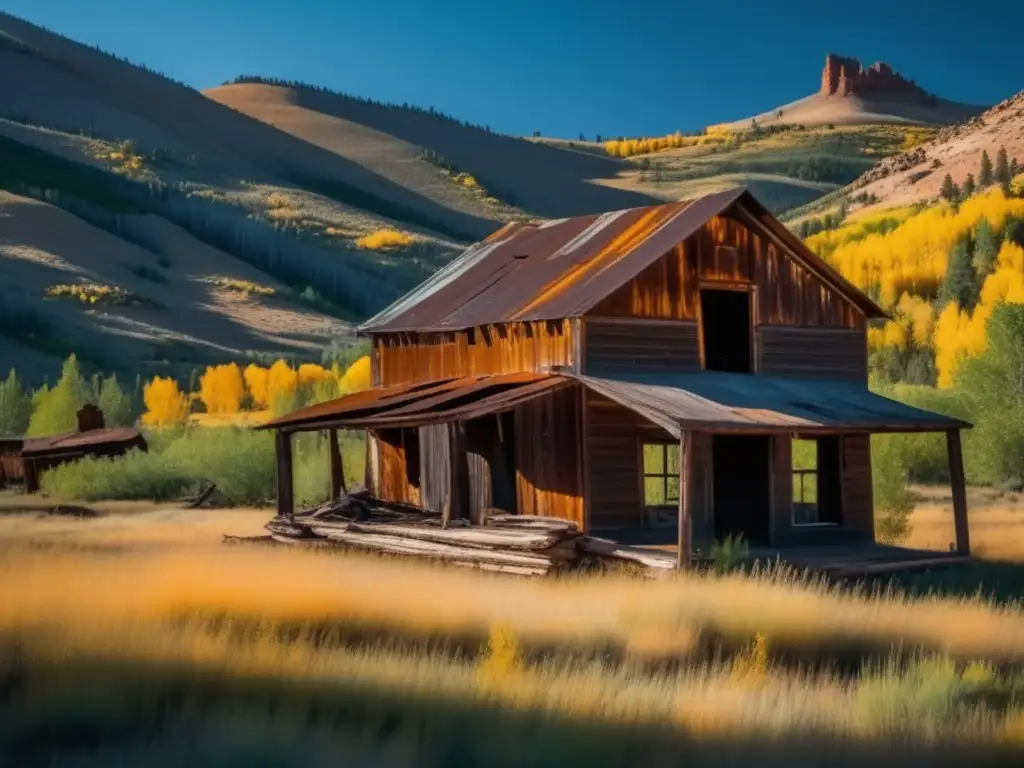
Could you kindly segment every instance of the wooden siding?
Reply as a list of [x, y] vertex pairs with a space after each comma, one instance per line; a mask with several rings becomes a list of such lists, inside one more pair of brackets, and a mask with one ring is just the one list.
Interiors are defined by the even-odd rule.
[[374, 368], [380, 385], [387, 386], [461, 376], [538, 370], [549, 365], [574, 365], [574, 323], [571, 319], [494, 325], [448, 333], [422, 333], [378, 334], [374, 336]]
[[764, 324], [864, 328], [864, 316], [857, 308], [768, 237], [758, 235], [734, 217], [715, 216], [699, 231], [667, 252], [664, 257], [597, 304], [589, 314], [596, 316], [634, 317], [686, 320], [698, 319], [698, 292], [701, 284], [728, 283], [753, 285], [757, 296], [755, 322]]
[[587, 478], [586, 482], [589, 494], [588, 528], [599, 528], [638, 526], [642, 523], [644, 510], [641, 446], [644, 442], [676, 441], [671, 435], [632, 411], [603, 396], [587, 391], [584, 395], [586, 414]]
[[376, 494], [385, 499], [419, 505], [423, 502], [420, 486], [411, 482], [407, 450], [411, 441], [418, 441], [419, 437], [415, 429], [394, 428], [380, 430], [375, 433], [376, 449], [378, 453], [376, 477], [374, 482]]
[[624, 318], [607, 318], [587, 317], [583, 324], [585, 358], [580, 365], [583, 373], [626, 371], [670, 371], [701, 370], [697, 323], [690, 321], [666, 321]]
[[574, 521], [583, 527], [583, 492], [580, 469], [582, 443], [579, 432], [580, 386], [561, 389], [523, 404], [515, 409], [514, 431], [516, 470], [516, 489], [519, 513], [561, 518]]
[[692, 546], [695, 553], [709, 556], [714, 537], [714, 521], [713, 512], [714, 504], [713, 491], [712, 434], [695, 432], [692, 443], [694, 454], [692, 482], [693, 503], [694, 501], [692, 524]]
[[450, 483], [450, 448], [447, 424], [435, 424], [418, 428], [418, 436], [420, 452], [420, 465], [422, 506], [438, 512], [442, 512], [448, 498]]
[[870, 435], [847, 435], [842, 438], [842, 501], [843, 527], [849, 530], [856, 531], [865, 538], [874, 539], [873, 507], [873, 490], [870, 445]]
[[867, 382], [867, 346], [865, 329], [815, 328], [762, 325], [757, 329], [758, 339], [756, 345], [760, 358], [758, 372], [767, 375], [790, 377], [830, 379], [850, 379]]

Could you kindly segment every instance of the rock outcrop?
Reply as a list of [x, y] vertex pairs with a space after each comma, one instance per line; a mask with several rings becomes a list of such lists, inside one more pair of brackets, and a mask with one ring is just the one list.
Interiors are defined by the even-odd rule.
[[827, 96], [869, 95], [878, 97], [891, 96], [914, 96], [931, 100], [936, 98], [911, 81], [903, 77], [884, 62], [877, 62], [866, 68], [855, 58], [844, 57], [829, 53], [824, 64], [820, 94]]

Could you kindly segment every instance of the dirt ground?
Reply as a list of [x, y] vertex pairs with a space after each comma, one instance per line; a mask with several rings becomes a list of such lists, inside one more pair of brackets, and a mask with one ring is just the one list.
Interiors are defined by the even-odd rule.
[[[91, 503], [88, 507], [100, 513], [100, 517], [84, 518], [48, 514], [58, 500], [34, 497], [3, 491], [0, 495], [0, 547], [47, 543], [80, 547], [180, 548], [221, 544], [223, 534], [246, 536], [264, 534], [263, 525], [274, 514], [272, 509], [242, 508], [188, 510], [175, 503], [160, 503], [140, 501], [112, 501]], [[989, 560], [1024, 563], [1024, 494], [1004, 493], [990, 489], [971, 488], [968, 498], [972, 551], [976, 556]], [[920, 500], [911, 517], [911, 531], [904, 545], [911, 547], [946, 551], [954, 540], [951, 499], [948, 488], [919, 486], [913, 489]]]

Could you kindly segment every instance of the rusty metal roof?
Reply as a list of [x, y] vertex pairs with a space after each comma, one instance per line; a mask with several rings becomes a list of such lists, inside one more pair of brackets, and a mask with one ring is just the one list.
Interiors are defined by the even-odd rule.
[[711, 372], [678, 374], [630, 374], [608, 378], [578, 375], [574, 377], [590, 389], [638, 413], [678, 437], [682, 429], [718, 431], [771, 431], [797, 433], [849, 431], [874, 432], [917, 432], [969, 427], [967, 422], [915, 408], [870, 392], [862, 383], [831, 380], [787, 379], [757, 375]]
[[746, 189], [737, 188], [690, 200], [532, 224], [510, 223], [473, 246], [404, 297], [361, 325], [359, 331], [374, 332], [455, 330], [499, 322], [550, 320], [579, 316], [655, 262], [678, 243], [698, 231], [709, 219], [737, 205], [745, 211], [751, 226], [764, 230], [869, 316], [884, 316], [884, 312], [863, 293], [850, 284], [795, 237]]
[[92, 429], [84, 432], [73, 432], [52, 436], [25, 439], [21, 454], [26, 457], [85, 450], [102, 446], [112, 446], [130, 443], [143, 437], [138, 429], [131, 428]]
[[256, 429], [282, 428], [292, 432], [330, 427], [407, 427], [469, 419], [509, 410], [526, 401], [561, 387], [573, 385], [572, 379], [546, 373], [511, 373], [503, 374], [472, 376], [367, 390], [334, 400], [310, 406], [260, 425]]

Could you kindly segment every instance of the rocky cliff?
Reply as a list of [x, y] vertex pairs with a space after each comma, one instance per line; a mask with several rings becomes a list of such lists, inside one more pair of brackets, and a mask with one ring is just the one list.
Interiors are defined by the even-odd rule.
[[820, 94], [827, 96], [842, 96], [859, 95], [880, 97], [887, 96], [915, 96], [925, 99], [935, 98], [913, 82], [903, 77], [884, 62], [877, 62], [866, 68], [855, 58], [844, 57], [829, 53], [826, 58], [822, 73]]

